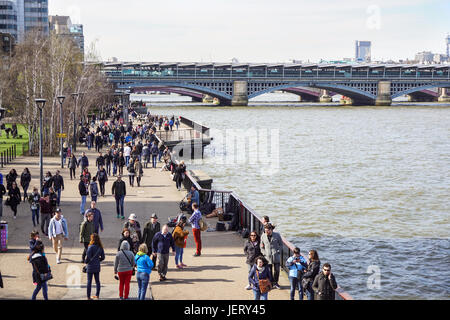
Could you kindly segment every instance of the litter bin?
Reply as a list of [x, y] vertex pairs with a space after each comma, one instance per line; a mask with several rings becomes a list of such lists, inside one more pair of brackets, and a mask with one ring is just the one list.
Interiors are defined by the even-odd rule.
[[8, 231], [8, 223], [4, 221], [0, 221], [0, 252], [6, 252], [7, 250]]

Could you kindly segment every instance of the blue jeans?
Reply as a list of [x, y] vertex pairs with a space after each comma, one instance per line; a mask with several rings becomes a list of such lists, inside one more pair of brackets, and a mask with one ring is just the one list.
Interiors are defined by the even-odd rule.
[[129, 161], [130, 159], [130, 156], [125, 156], [125, 164], [128, 168]]
[[175, 246], [175, 262], [177, 266], [178, 264], [178, 260], [181, 264], [182, 263], [183, 257], [184, 248], [182, 248]]
[[83, 214], [84, 216], [85, 211], [85, 207], [87, 196], [83, 196], [82, 194], [81, 198], [80, 213], [81, 214]]
[[90, 298], [91, 291], [92, 285], [92, 280], [93, 276], [94, 276], [96, 284], [96, 295], [98, 298], [100, 294], [100, 290], [101, 286], [99, 276], [99, 272], [95, 273], [92, 273], [88, 272], [87, 275], [87, 297]]
[[58, 207], [60, 205], [61, 193], [61, 189], [57, 189], [59, 190], [56, 190], [57, 194], [57, 203]]
[[39, 224], [39, 209], [31, 209], [32, 213], [32, 219], [33, 225], [35, 228], [36, 224]]
[[138, 284], [138, 300], [145, 300], [146, 293], [148, 285], [150, 279], [150, 275], [144, 272], [138, 272], [136, 273], [136, 277]]
[[307, 298], [309, 300], [314, 300], [314, 292], [312, 288], [312, 282], [311, 280], [306, 288], [306, 292]]
[[45, 300], [48, 300], [48, 294], [47, 296], [48, 288], [46, 280], [45, 282], [39, 283], [37, 284], [35, 289], [32, 295], [32, 300], [36, 300], [36, 297], [42, 287], [42, 290], [43, 296]]
[[115, 176], [117, 173], [117, 164], [115, 163], [113, 163], [113, 175]]
[[262, 294], [259, 290], [260, 289], [255, 290], [254, 288], [253, 290], [254, 296], [254, 300], [268, 300], [268, 293], [266, 293]]
[[152, 164], [153, 168], [156, 168], [157, 158], [158, 155], [152, 155]]
[[91, 195], [91, 201], [93, 201], [97, 202], [97, 196], [99, 195]]
[[296, 289], [298, 290], [299, 294], [299, 300], [303, 300], [303, 290], [301, 282], [301, 280], [299, 280], [295, 277], [289, 277], [290, 285], [290, 298], [291, 300], [295, 300], [295, 293]]
[[116, 208], [117, 216], [121, 216], [124, 217], [124, 197], [126, 196], [118, 196], [120, 197], [115, 196], [116, 204]]

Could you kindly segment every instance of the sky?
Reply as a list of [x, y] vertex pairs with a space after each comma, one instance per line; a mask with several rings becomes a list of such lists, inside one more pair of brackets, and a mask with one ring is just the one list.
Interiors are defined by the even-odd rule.
[[49, 0], [49, 15], [69, 15], [73, 23], [84, 24], [85, 47], [94, 46], [96, 55], [103, 61], [116, 57], [121, 61], [198, 62], [229, 62], [235, 57], [241, 62], [288, 62], [294, 59], [303, 61], [338, 60], [355, 57], [355, 40], [372, 41], [372, 60], [413, 59], [416, 53], [422, 51], [445, 53], [445, 37], [450, 31], [450, 0], [333, 0], [130, 0]]

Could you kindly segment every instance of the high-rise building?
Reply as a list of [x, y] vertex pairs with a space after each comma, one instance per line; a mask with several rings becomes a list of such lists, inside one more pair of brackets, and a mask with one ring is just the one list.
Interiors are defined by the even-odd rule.
[[434, 58], [434, 54], [432, 52], [428, 51], [422, 51], [424, 52], [420, 52], [415, 55], [415, 61], [416, 61], [421, 64], [430, 64], [432, 63]]
[[41, 32], [45, 35], [49, 35], [48, 24], [48, 0], [0, 0], [0, 32], [9, 33], [15, 38], [18, 43], [23, 42], [27, 33], [33, 30], [37, 30]]
[[355, 43], [355, 61], [360, 62], [370, 62], [371, 60], [371, 42], [369, 41], [360, 41], [356, 40]]
[[79, 24], [72, 24], [71, 20], [69, 16], [61, 16], [55, 15], [57, 16], [49, 16], [49, 23], [50, 31], [60, 36], [67, 37], [71, 38], [80, 50], [84, 57], [84, 40], [83, 25]]
[[450, 62], [450, 34], [447, 34], [446, 41], [446, 52], [447, 58]]

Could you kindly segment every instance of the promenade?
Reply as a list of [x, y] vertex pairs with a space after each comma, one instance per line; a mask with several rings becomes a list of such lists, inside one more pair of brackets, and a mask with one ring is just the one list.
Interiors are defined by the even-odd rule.
[[[186, 226], [190, 232], [183, 259], [188, 268], [179, 271], [175, 266], [174, 253], [170, 252], [169, 269], [166, 281], [160, 283], [157, 271], [151, 273], [151, 289], [155, 300], [253, 300], [253, 291], [244, 289], [247, 283], [247, 268], [243, 252], [244, 240], [234, 232], [202, 232], [202, 256], [193, 258], [195, 247], [191, 227]], [[46, 250], [46, 254], [54, 276], [48, 283], [48, 295], [50, 300], [86, 300], [86, 274], [82, 273], [81, 255], [83, 250], [83, 245], [79, 243], [79, 225], [82, 220], [79, 210], [80, 200], [78, 189], [78, 180], [70, 180], [68, 168], [60, 169], [60, 157], [44, 157], [44, 172], [51, 171], [52, 175], [59, 168], [64, 179], [65, 189], [62, 193], [61, 208], [69, 226], [69, 238], [64, 244], [61, 264], [56, 264], [56, 259], [50, 240], [41, 234]], [[33, 229], [29, 203], [21, 203], [18, 208], [18, 216], [14, 221], [10, 207], [4, 206], [2, 220], [7, 221], [9, 228], [8, 251], [0, 254], [0, 268], [3, 278], [4, 288], [0, 290], [0, 299], [30, 299], [34, 288], [31, 275], [33, 269], [26, 259], [29, 253], [28, 243], [30, 233]], [[168, 217], [179, 214], [179, 201], [186, 195], [186, 190], [178, 191], [168, 172], [160, 172], [161, 162], [156, 169], [145, 169], [140, 187], [130, 188], [125, 168], [123, 178], [127, 186], [127, 195], [125, 199], [125, 218], [135, 212], [143, 230], [152, 213], [157, 213], [161, 226], [168, 221]], [[115, 201], [111, 193], [112, 184], [117, 178], [110, 176], [106, 186], [106, 196], [98, 198], [97, 207], [102, 212], [104, 231], [99, 233], [105, 249], [106, 259], [102, 262], [100, 275], [101, 287], [100, 299], [118, 299], [118, 281], [114, 279], [113, 265], [124, 221], [116, 218]], [[38, 186], [39, 176], [38, 157], [21, 157], [0, 171], [5, 177], [11, 168], [15, 168], [19, 176], [25, 167], [29, 168], [33, 178], [29, 187]], [[289, 282], [286, 274], [281, 272], [279, 284], [282, 290], [272, 290], [269, 294], [269, 300], [289, 300]], [[95, 160], [98, 155], [93, 148], [89, 151], [83, 146], [78, 146], [76, 154], [77, 159], [83, 150], [89, 158], [91, 175], [96, 173]], [[132, 277], [130, 299], [135, 299], [137, 295], [137, 286], [136, 277]], [[206, 220], [214, 228], [217, 218]], [[42, 293], [38, 293], [38, 299], [42, 299]], [[91, 294], [95, 294], [95, 283]], [[89, 196], [86, 209], [90, 206]]]

